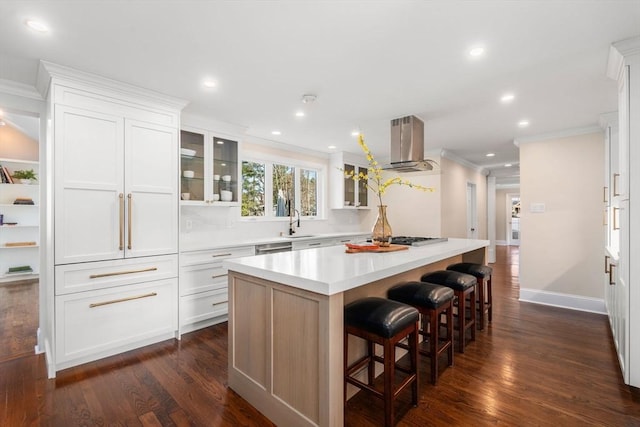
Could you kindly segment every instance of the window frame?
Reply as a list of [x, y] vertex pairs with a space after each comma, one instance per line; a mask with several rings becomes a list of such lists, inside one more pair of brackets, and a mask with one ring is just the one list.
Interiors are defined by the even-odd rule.
[[[262, 153], [259, 155], [254, 155], [242, 156], [240, 163], [249, 162], [265, 164], [265, 216], [242, 216], [242, 208], [239, 212], [240, 221], [289, 221], [289, 216], [278, 217], [273, 214], [273, 164], [293, 167], [295, 171], [294, 177], [295, 195], [295, 209], [301, 212], [301, 194], [300, 179], [302, 170], [310, 170], [315, 171], [317, 175], [316, 182], [316, 210], [317, 214], [314, 216], [301, 216], [302, 219], [309, 220], [321, 220], [326, 219], [326, 210], [327, 164], [295, 159], [291, 157], [281, 157], [269, 155]], [[241, 175], [241, 180], [240, 189], [245, 177]], [[240, 206], [242, 203], [242, 195], [240, 195]]]

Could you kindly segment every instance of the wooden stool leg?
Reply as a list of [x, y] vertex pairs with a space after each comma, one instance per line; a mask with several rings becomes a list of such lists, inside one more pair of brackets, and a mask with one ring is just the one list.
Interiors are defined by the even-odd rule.
[[393, 385], [395, 374], [395, 345], [391, 344], [391, 340], [388, 339], [384, 341], [384, 351], [383, 355], [384, 365], [384, 397], [385, 427], [392, 427], [394, 418], [394, 390]]
[[477, 301], [479, 302], [479, 306], [478, 310], [479, 312], [478, 320], [477, 329], [481, 330], [484, 329], [485, 305], [484, 281], [481, 277], [478, 281], [476, 289], [477, 291]]
[[369, 360], [368, 367], [368, 384], [373, 386], [375, 378], [375, 364], [374, 360], [375, 354], [375, 345], [372, 341], [367, 342], [368, 349], [367, 347]]
[[470, 322], [471, 328], [470, 326], [471, 334], [471, 340], [475, 342], [476, 336], [476, 299], [475, 286], [470, 293], [470, 313], [471, 317]]
[[431, 380], [432, 384], [436, 384], [439, 371], [438, 362], [439, 326], [439, 317], [438, 312], [435, 308], [429, 312], [430, 319], [429, 326], [430, 332], [429, 330], [430, 350]]
[[453, 322], [453, 302], [451, 301], [446, 311], [447, 331], [447, 337], [450, 343], [448, 350], [448, 360], [449, 366], [453, 366], [454, 341]]
[[459, 329], [459, 352], [464, 353], [465, 342], [466, 334], [466, 298], [463, 291], [456, 291], [456, 295], [458, 302], [458, 319]]
[[493, 305], [492, 300], [492, 276], [489, 276], [488, 280], [487, 281], [487, 288], [488, 306], [489, 304], [488, 313], [488, 321], [491, 322], [492, 320], [492, 309]]
[[[418, 324], [416, 324], [416, 330], [409, 337], [409, 346], [411, 365], [411, 370], [415, 375], [415, 379], [412, 384], [412, 402], [415, 408], [418, 406], [418, 369], [417, 365], [418, 361], [418, 343], [419, 333]], [[395, 349], [394, 351], [394, 360], [395, 358]]]

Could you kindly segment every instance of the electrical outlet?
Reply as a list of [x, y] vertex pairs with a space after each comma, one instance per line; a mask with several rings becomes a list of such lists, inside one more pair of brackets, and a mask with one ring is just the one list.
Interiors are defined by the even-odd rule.
[[192, 220], [186, 220], [186, 228], [187, 230], [191, 230], [193, 225], [192, 222]]

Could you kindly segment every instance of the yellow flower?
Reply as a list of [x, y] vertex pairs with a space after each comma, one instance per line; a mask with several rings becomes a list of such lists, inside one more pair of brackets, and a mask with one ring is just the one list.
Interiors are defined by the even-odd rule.
[[390, 185], [403, 185], [423, 191], [433, 192], [435, 188], [412, 184], [409, 180], [404, 180], [399, 177], [392, 177], [383, 182], [382, 168], [371, 153], [361, 133], [358, 137], [358, 143], [363, 151], [369, 164], [367, 169], [368, 175], [361, 172], [357, 174], [352, 171], [344, 171], [345, 177], [351, 178], [355, 181], [364, 181], [368, 187], [377, 194], [381, 206], [382, 204], [382, 196]]

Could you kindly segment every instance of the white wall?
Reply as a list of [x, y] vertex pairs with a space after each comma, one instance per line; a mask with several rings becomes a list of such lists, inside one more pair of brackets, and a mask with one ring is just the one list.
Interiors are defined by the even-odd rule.
[[[520, 191], [522, 207], [521, 216], [520, 275], [521, 299], [553, 304], [555, 299], [568, 295], [574, 296], [557, 305], [578, 305], [591, 299], [603, 299], [602, 273], [603, 251], [602, 195], [604, 167], [603, 156], [603, 135], [599, 132], [589, 134], [523, 143], [520, 147]], [[531, 213], [531, 204], [544, 204], [544, 213]]]

